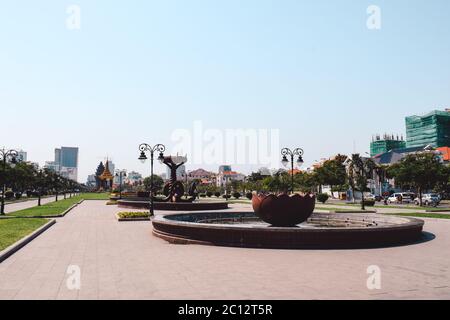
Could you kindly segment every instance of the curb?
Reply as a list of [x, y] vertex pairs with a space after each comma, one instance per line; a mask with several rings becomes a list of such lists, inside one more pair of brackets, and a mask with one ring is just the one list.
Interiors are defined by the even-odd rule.
[[0, 251], [0, 263], [1, 263], [5, 260], [24, 247], [56, 223], [56, 219], [55, 221], [54, 219], [49, 221], [44, 225], [29, 235], [19, 240], [2, 251]]
[[331, 211], [328, 212], [332, 213], [349, 213], [347, 214], [356, 213], [367, 213], [371, 214], [373, 213], [377, 213], [377, 210], [364, 210], [366, 211], [360, 210], [340, 210], [338, 211], [335, 210]]

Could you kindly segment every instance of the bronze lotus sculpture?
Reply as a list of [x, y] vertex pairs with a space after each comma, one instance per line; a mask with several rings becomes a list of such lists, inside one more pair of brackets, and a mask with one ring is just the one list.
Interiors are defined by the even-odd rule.
[[280, 227], [291, 227], [306, 221], [313, 213], [315, 206], [315, 195], [306, 194], [304, 196], [297, 194], [290, 196], [286, 194], [277, 195], [273, 194], [263, 195], [258, 195], [254, 194], [252, 200], [253, 209], [259, 218], [273, 226]]

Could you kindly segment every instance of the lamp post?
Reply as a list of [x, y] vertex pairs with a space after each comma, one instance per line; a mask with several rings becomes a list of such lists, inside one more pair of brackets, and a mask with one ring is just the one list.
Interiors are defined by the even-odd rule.
[[186, 172], [184, 173], [185, 181], [185, 197], [187, 200], [188, 196], [189, 189], [188, 182], [188, 173]]
[[118, 170], [115, 175], [115, 176], [119, 178], [119, 198], [122, 199], [122, 191], [123, 177], [126, 177], [126, 172], [123, 170]]
[[[286, 168], [291, 162], [291, 192], [294, 193], [294, 169], [295, 165], [294, 158], [296, 156], [298, 156], [296, 163], [300, 168], [302, 166], [304, 162], [302, 157], [304, 153], [303, 149], [299, 148], [297, 148], [292, 151], [291, 149], [287, 148], [283, 148], [281, 151], [282, 159], [282, 163]], [[290, 160], [289, 162], [288, 156], [290, 156]]]
[[18, 161], [19, 153], [15, 150], [6, 150], [3, 148], [4, 149], [0, 149], [0, 158], [2, 162], [2, 167], [3, 171], [2, 178], [2, 195], [1, 202], [0, 215], [4, 215], [5, 213], [5, 204], [6, 182], [6, 167], [8, 160], [11, 164], [11, 166], [15, 166], [15, 165]]
[[154, 159], [154, 153], [159, 151], [159, 155], [158, 160], [163, 161], [164, 161], [164, 156], [165, 146], [161, 144], [158, 144], [154, 146], [149, 145], [149, 144], [144, 143], [139, 146], [140, 155], [138, 159], [143, 163], [148, 159], [146, 155], [146, 151], [150, 153], [151, 166], [150, 187], [150, 215], [152, 216], [154, 213], [153, 188], [154, 189], [153, 173]]

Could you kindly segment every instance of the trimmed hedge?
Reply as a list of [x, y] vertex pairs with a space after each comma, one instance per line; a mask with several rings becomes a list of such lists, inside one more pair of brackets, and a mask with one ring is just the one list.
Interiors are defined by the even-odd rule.
[[329, 195], [324, 193], [321, 193], [317, 195], [317, 201], [318, 201], [324, 204], [329, 198]]

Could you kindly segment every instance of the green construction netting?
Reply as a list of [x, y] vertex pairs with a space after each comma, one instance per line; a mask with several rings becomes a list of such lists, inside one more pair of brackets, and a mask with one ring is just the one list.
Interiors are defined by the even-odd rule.
[[373, 141], [370, 145], [370, 150], [371, 156], [373, 156], [387, 152], [396, 149], [406, 148], [406, 142], [401, 140], [376, 140], [378, 141]]
[[407, 143], [407, 147], [419, 147], [429, 145], [435, 147], [450, 146], [450, 112], [442, 111], [434, 111], [424, 116], [412, 116], [406, 118]]

